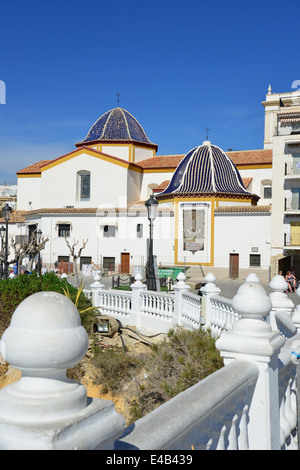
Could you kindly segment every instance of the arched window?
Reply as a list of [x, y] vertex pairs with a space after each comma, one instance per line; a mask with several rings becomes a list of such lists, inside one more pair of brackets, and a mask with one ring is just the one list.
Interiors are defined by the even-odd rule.
[[263, 180], [261, 181], [262, 187], [262, 198], [265, 199], [272, 199], [272, 181], [270, 180]]
[[77, 179], [78, 182], [77, 187], [78, 200], [83, 201], [89, 201], [90, 199], [91, 187], [91, 176], [89, 171], [83, 170], [77, 173], [78, 178]]

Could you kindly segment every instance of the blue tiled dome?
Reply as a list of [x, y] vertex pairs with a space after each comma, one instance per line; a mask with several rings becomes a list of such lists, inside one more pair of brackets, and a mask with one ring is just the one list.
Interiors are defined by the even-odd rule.
[[129, 112], [122, 108], [118, 107], [105, 113], [94, 123], [85, 139], [76, 145], [83, 145], [98, 142], [114, 143], [119, 142], [134, 142], [157, 147], [155, 144], [151, 143], [142, 127], [139, 123]]
[[234, 164], [224, 151], [209, 142], [204, 142], [202, 145], [190, 150], [177, 167], [169, 184], [165, 190], [157, 195], [157, 199], [160, 199], [180, 196], [184, 197], [209, 195], [214, 196], [229, 196], [253, 198], [259, 199], [258, 197], [246, 190], [239, 172]]

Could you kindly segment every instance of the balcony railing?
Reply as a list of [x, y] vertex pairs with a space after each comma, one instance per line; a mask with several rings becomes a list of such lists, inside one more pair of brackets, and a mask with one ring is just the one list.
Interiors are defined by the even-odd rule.
[[300, 199], [297, 197], [294, 198], [292, 197], [288, 198], [285, 198], [285, 206], [284, 210], [287, 211], [300, 211]]
[[298, 177], [300, 178], [300, 161], [296, 161], [298, 162], [289, 162], [285, 164], [285, 176], [289, 176]]
[[300, 247], [300, 234], [296, 233], [296, 234], [289, 233], [285, 233], [284, 236], [284, 246]]

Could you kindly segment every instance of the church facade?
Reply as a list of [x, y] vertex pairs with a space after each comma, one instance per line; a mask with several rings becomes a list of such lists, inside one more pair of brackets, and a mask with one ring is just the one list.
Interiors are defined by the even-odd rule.
[[147, 242], [150, 230], [144, 201], [153, 193], [159, 203], [154, 226], [154, 251], [159, 266], [199, 266], [203, 273], [213, 270], [219, 277], [241, 277], [254, 270], [263, 279], [269, 276], [269, 269], [272, 255], [272, 222], [273, 145], [266, 145], [263, 149], [232, 152], [225, 152], [213, 143], [206, 141], [184, 155], [157, 155], [157, 145], [151, 142], [137, 119], [124, 109], [118, 107], [103, 114], [93, 125], [84, 139], [77, 143], [73, 151], [56, 159], [38, 162], [18, 172], [18, 211], [23, 214], [25, 226], [22, 230], [28, 234], [38, 229], [50, 238], [42, 254], [43, 264], [52, 269], [56, 261], [68, 261], [70, 254], [66, 242], [88, 240], [80, 261], [81, 265], [91, 263], [95, 266], [117, 272], [133, 272], [135, 266], [144, 266], [147, 260]]

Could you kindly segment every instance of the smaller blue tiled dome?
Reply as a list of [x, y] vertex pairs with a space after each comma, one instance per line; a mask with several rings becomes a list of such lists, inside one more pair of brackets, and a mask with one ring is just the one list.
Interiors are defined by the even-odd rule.
[[144, 130], [137, 120], [127, 111], [123, 108], [117, 107], [105, 113], [94, 123], [85, 139], [76, 145], [79, 146], [98, 142], [111, 143], [123, 142], [136, 143], [141, 143], [147, 146], [153, 146], [157, 148], [157, 146], [150, 142]]
[[238, 170], [232, 161], [223, 150], [207, 141], [202, 145], [190, 150], [177, 167], [169, 184], [164, 191], [156, 195], [157, 199], [177, 197], [208, 196], [249, 198], [258, 199], [258, 196], [251, 193], [245, 188], [242, 179]]

